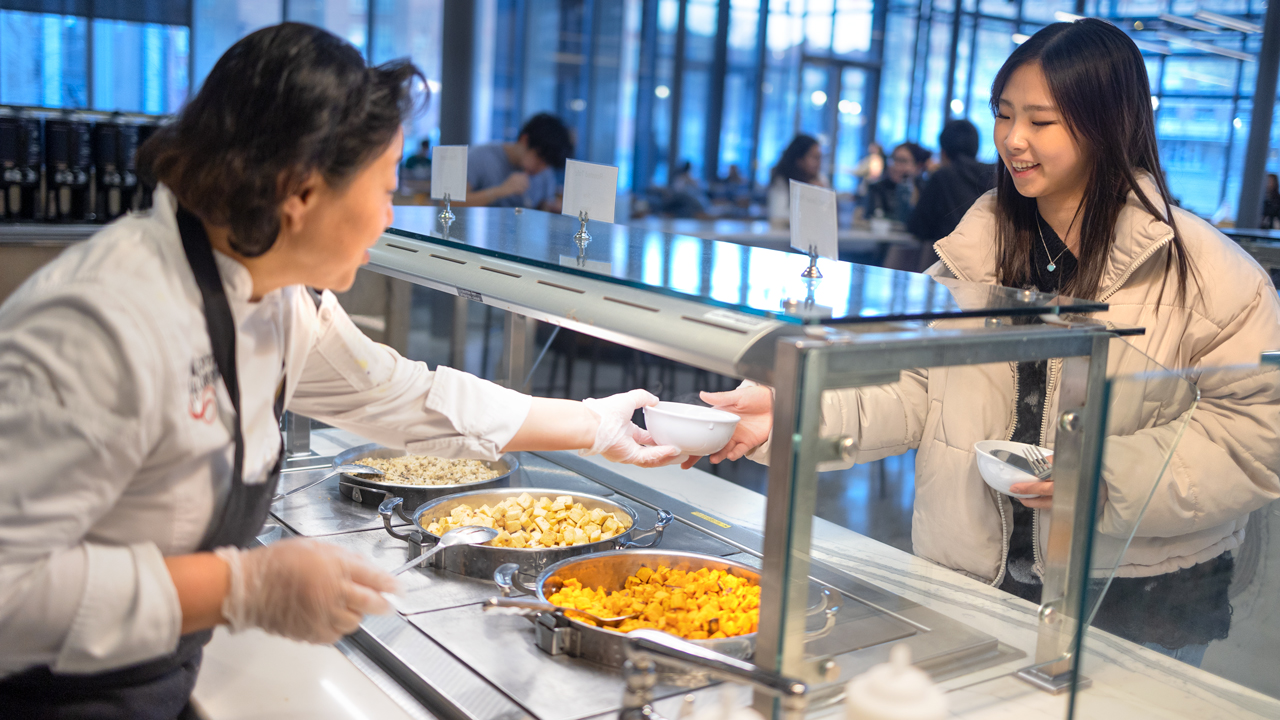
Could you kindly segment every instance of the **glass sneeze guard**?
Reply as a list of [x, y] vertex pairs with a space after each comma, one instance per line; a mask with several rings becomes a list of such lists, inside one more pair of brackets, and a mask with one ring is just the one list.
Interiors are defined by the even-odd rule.
[[[440, 221], [438, 209], [430, 206], [397, 206], [390, 235], [463, 249], [519, 263], [597, 279], [745, 313], [795, 323], [837, 324], [975, 317], [1087, 313], [1105, 309], [1105, 304], [989, 285], [934, 278], [919, 274], [829, 260], [817, 261], [823, 278], [809, 283], [800, 276], [810, 262], [805, 255], [679, 235], [604, 222], [587, 221], [591, 240], [580, 247], [573, 239], [581, 224], [574, 218], [539, 211], [504, 208], [454, 208], [455, 220], [447, 225]], [[800, 316], [783, 312], [784, 300], [815, 307], [821, 311]]]

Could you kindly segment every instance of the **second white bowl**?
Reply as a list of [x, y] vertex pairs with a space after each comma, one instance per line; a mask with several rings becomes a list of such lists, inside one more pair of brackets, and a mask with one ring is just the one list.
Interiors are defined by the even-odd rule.
[[729, 441], [740, 418], [731, 413], [704, 406], [663, 401], [654, 406], [644, 408], [646, 427], [658, 444], [677, 446], [684, 454], [705, 456], [722, 449]]
[[[988, 485], [999, 492], [1017, 498], [1031, 498], [1039, 496], [1012, 493], [1009, 489], [1013, 484], [1027, 482], [1037, 482], [1036, 477], [994, 457], [991, 453], [995, 450], [1004, 450], [1021, 456], [1030, 445], [1010, 441], [988, 440], [975, 443], [975, 447], [979, 472]], [[1053, 451], [1046, 448], [1040, 448], [1046, 457], [1052, 457]]]

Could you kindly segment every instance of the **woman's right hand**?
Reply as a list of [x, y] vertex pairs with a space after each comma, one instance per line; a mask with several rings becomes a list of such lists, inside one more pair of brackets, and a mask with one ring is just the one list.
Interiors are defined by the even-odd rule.
[[[726, 459], [737, 460], [761, 445], [769, 438], [772, 429], [773, 409], [773, 390], [767, 386], [749, 385], [725, 392], [700, 392], [701, 399], [717, 409], [727, 411], [739, 416], [740, 420], [731, 438], [724, 448], [710, 456], [710, 460], [714, 465]], [[700, 457], [693, 456], [682, 463], [682, 468], [689, 469]]]
[[290, 539], [247, 551], [229, 547], [219, 548], [214, 552], [230, 566], [230, 588], [222, 606], [223, 615], [233, 631], [254, 627], [295, 640], [321, 644], [331, 643], [356, 630], [365, 614], [387, 614], [391, 609], [381, 592], [396, 592], [396, 581], [390, 575], [367, 565], [361, 558], [338, 547], [307, 539]]

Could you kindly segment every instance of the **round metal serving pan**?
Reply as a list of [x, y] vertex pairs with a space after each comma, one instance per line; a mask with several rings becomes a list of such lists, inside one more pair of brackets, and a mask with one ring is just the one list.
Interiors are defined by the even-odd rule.
[[[374, 480], [371, 475], [344, 473], [339, 477], [339, 489], [342, 495], [357, 502], [375, 506], [392, 497], [403, 498], [405, 512], [412, 511], [423, 504], [443, 497], [461, 492], [508, 487], [512, 476], [519, 469], [519, 463], [514, 454], [506, 454], [496, 461], [482, 461], [484, 465], [501, 473], [498, 477], [483, 481], [449, 485], [414, 485]], [[334, 467], [346, 464], [359, 463], [363, 460], [403, 457], [412, 454], [404, 450], [389, 448], [376, 444], [367, 444], [351, 448], [335, 456], [333, 460]]]
[[[576, 578], [585, 587], [601, 587], [608, 591], [625, 589], [625, 580], [644, 566], [654, 571], [660, 566], [691, 572], [701, 569], [719, 570], [760, 583], [760, 571], [745, 564], [719, 557], [687, 552], [652, 550], [620, 550], [564, 560], [547, 568], [539, 575], [533, 588], [539, 601], [549, 602], [549, 596], [559, 589], [567, 579]], [[575, 655], [609, 666], [621, 667], [626, 658], [625, 653], [626, 633], [594, 626], [576, 619], [571, 615], [561, 615], [562, 620], [578, 632]], [[744, 660], [750, 658], [755, 648], [756, 632], [732, 637], [688, 641], [720, 653]]]
[[[660, 542], [665, 528], [674, 518], [669, 512], [659, 509], [657, 522], [650, 530], [636, 530], [637, 513], [625, 503], [590, 494], [574, 493], [552, 488], [512, 488], [493, 490], [479, 490], [454, 494], [420, 505], [410, 516], [401, 510], [399, 498], [392, 498], [382, 503], [379, 508], [387, 533], [409, 542], [409, 558], [418, 555], [439, 541], [439, 537], [426, 531], [425, 526], [434, 520], [449, 515], [453, 508], [463, 504], [476, 508], [482, 505], [495, 505], [506, 499], [526, 493], [535, 498], [569, 496], [589, 510], [598, 508], [625, 516], [629, 521], [628, 530], [607, 540], [564, 547], [542, 548], [511, 548], [482, 545], [448, 547], [436, 554], [428, 563], [432, 567], [476, 578], [491, 579], [499, 566], [511, 563], [519, 565], [519, 573], [528, 576], [536, 576], [545, 569], [566, 559], [622, 548], [651, 548]], [[411, 532], [402, 532], [392, 525], [393, 513], [411, 522]]]

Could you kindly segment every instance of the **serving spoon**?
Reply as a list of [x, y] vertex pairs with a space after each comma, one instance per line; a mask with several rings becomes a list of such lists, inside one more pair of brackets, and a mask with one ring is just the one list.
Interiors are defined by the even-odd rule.
[[499, 534], [496, 529], [482, 526], [462, 526], [446, 532], [431, 550], [411, 560], [390, 573], [392, 575], [398, 575], [416, 566], [420, 566], [437, 553], [447, 547], [462, 545], [476, 545], [491, 541]]
[[613, 617], [602, 617], [579, 609], [555, 605], [551, 603], [525, 598], [494, 597], [486, 600], [483, 607], [484, 611], [526, 610], [577, 614], [605, 625], [615, 625], [626, 619], [636, 617], [639, 613], [634, 613]]
[[273, 503], [291, 495], [304, 491], [324, 482], [337, 475], [345, 473], [368, 475], [373, 475], [379, 478], [385, 477], [385, 473], [381, 470], [370, 466], [359, 464], [344, 464], [334, 468], [328, 473], [318, 479], [272, 497], [271, 502]]

